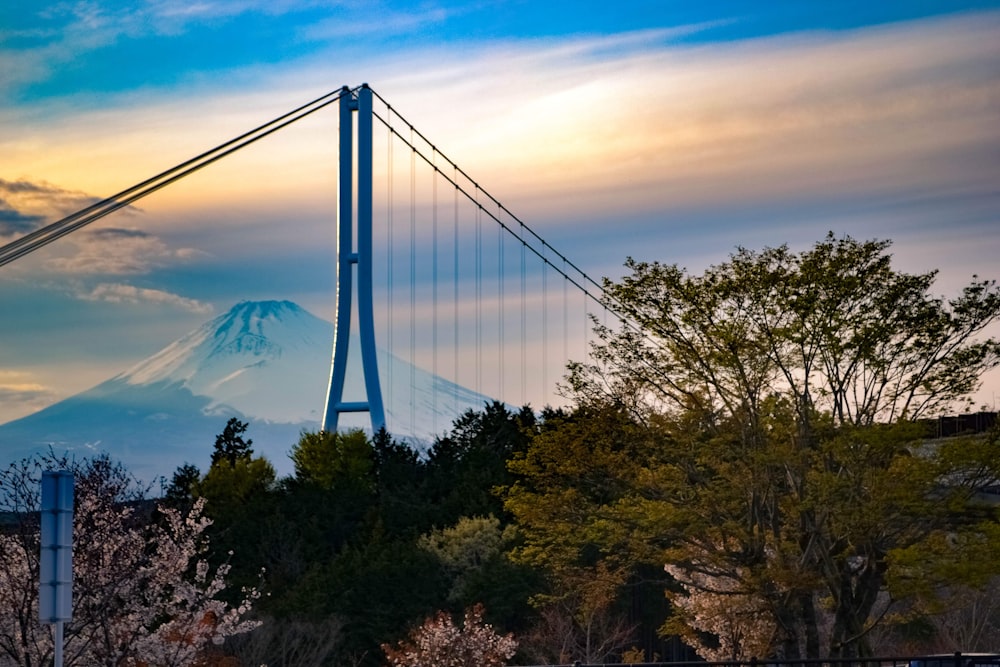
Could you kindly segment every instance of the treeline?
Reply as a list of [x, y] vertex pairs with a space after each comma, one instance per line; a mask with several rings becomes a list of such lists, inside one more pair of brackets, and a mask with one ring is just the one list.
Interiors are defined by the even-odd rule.
[[[259, 586], [263, 593], [255, 607], [265, 625], [255, 633], [278, 643], [290, 628], [298, 639], [326, 654], [314, 664], [384, 665], [382, 646], [403, 639], [411, 628], [441, 610], [458, 615], [477, 604], [485, 606], [485, 621], [520, 638], [523, 650], [554, 651], [567, 637], [550, 638], [557, 645], [530, 649], [523, 638], [536, 631], [540, 615], [532, 596], [551, 594], [541, 568], [511, 560], [510, 551], [520, 542], [511, 516], [505, 509], [500, 491], [515, 482], [507, 463], [524, 452], [552, 414], [535, 415], [528, 407], [515, 413], [497, 402], [459, 417], [448, 436], [438, 438], [424, 456], [382, 431], [369, 440], [361, 431], [342, 433], [305, 433], [291, 451], [295, 473], [279, 480], [270, 462], [254, 454], [243, 423], [232, 419], [217, 441], [211, 468], [203, 475], [189, 465], [178, 468], [164, 498], [174, 507], [190, 507], [197, 498], [206, 498], [206, 514], [215, 521], [209, 530], [213, 562], [231, 564], [230, 578], [235, 588]], [[253, 636], [234, 639], [234, 644], [255, 642]], [[270, 653], [272, 662], [280, 647], [258, 649]]]
[[293, 451], [297, 474], [278, 482], [268, 464], [251, 457], [220, 461], [193, 487], [217, 518], [215, 548], [233, 552], [234, 571], [249, 585], [265, 566], [272, 595], [259, 608], [277, 618], [336, 617], [343, 625], [340, 660], [378, 661], [376, 647], [438, 609], [454, 611], [481, 601], [499, 629], [517, 634], [525, 662], [653, 658], [641, 635], [679, 636], [703, 657], [716, 659], [853, 657], [918, 650], [981, 650], [996, 642], [1000, 521], [985, 492], [1000, 480], [1000, 450], [996, 428], [981, 436], [928, 440], [921, 420], [965, 406], [986, 372], [1000, 364], [1000, 341], [983, 333], [1000, 315], [1000, 293], [994, 281], [976, 278], [950, 300], [932, 293], [936, 273], [910, 274], [893, 269], [888, 242], [829, 236], [808, 249], [741, 249], [697, 276], [676, 265], [628, 261], [629, 276], [602, 286], [609, 309], [629, 320], [617, 327], [596, 323], [590, 361], [571, 365], [565, 383], [574, 405], [568, 412], [508, 413], [501, 405], [463, 416], [423, 459], [381, 434], [368, 444], [361, 435], [306, 434]]

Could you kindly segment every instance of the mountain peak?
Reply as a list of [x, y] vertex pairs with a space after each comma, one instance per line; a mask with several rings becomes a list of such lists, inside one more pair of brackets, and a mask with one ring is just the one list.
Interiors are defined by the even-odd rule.
[[216, 405], [234, 402], [249, 391], [249, 369], [257, 369], [253, 374], [259, 382], [263, 380], [262, 371], [281, 358], [294, 365], [306, 357], [311, 359], [316, 350], [329, 349], [332, 342], [332, 331], [328, 322], [318, 319], [291, 301], [244, 301], [113, 379], [131, 385], [147, 385], [155, 383], [177, 384], [197, 395], [213, 396]]
[[299, 313], [307, 312], [294, 302], [286, 300], [263, 300], [259, 301], [245, 300], [234, 305], [223, 317], [228, 318], [251, 317], [271, 317], [280, 316], [287, 313]]
[[278, 324], [291, 320], [299, 319], [309, 315], [296, 304], [289, 301], [244, 301], [237, 304], [225, 314], [206, 325], [209, 330], [214, 329], [212, 336], [213, 346], [206, 359], [211, 359], [234, 354], [248, 354], [252, 356], [273, 359], [281, 356], [283, 347], [273, 339], [278, 332]]

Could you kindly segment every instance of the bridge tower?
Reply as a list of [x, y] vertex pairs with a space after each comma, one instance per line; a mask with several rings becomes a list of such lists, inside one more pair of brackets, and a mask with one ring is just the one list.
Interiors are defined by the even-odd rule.
[[[373, 193], [372, 160], [373, 126], [372, 91], [366, 83], [354, 91], [344, 87], [339, 102], [339, 150], [337, 272], [335, 326], [330, 379], [322, 425], [323, 431], [337, 431], [340, 414], [350, 412], [369, 412], [373, 433], [386, 426], [385, 415], [378, 372], [374, 328], [373, 281], [373, 234], [372, 227]], [[351, 325], [354, 273], [357, 277], [358, 323], [366, 397], [365, 401], [344, 401], [344, 392]], [[355, 177], [354, 122], [357, 118], [357, 172]], [[356, 190], [356, 226], [355, 221], [355, 186]], [[356, 248], [354, 241], [355, 227], [357, 236]]]

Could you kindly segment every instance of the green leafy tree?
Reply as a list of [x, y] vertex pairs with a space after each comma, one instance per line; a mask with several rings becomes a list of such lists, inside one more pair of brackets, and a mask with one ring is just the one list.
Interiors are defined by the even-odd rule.
[[333, 432], [303, 433], [298, 443], [292, 448], [291, 457], [295, 467], [296, 479], [301, 482], [315, 485], [323, 489], [332, 490], [347, 487], [359, 490], [371, 490], [374, 483], [374, 467], [375, 463], [373, 447], [362, 430], [353, 430], [345, 433]]
[[276, 481], [276, 472], [272, 464], [265, 457], [244, 457], [231, 462], [227, 459], [221, 459], [211, 467], [204, 477], [193, 486], [195, 497], [205, 497], [214, 512], [227, 508], [244, 507], [254, 498], [263, 495], [273, 488]]
[[500, 521], [494, 517], [463, 517], [453, 526], [442, 529], [436, 529], [420, 537], [418, 543], [421, 548], [435, 556], [454, 581], [448, 597], [452, 600], [461, 600], [466, 595], [466, 580], [483, 569], [489, 563], [502, 555], [503, 537]]
[[489, 611], [489, 620], [509, 630], [526, 631], [537, 615], [529, 606], [529, 598], [541, 589], [542, 582], [537, 571], [525, 564], [512, 562], [509, 556], [510, 549], [517, 540], [517, 530], [509, 524], [505, 529], [497, 517], [462, 517], [455, 525], [430, 531], [419, 537], [417, 544], [421, 549], [435, 556], [451, 583], [448, 593], [448, 601], [455, 611], [482, 603]]
[[375, 462], [376, 509], [379, 523], [388, 533], [396, 535], [417, 535], [442, 522], [437, 505], [429, 496], [427, 481], [427, 466], [415, 450], [404, 443], [395, 442], [385, 429], [380, 429], [372, 439]]
[[205, 514], [214, 522], [209, 531], [212, 545], [211, 561], [220, 565], [224, 563], [231, 567], [231, 578], [236, 585], [249, 587], [256, 585], [261, 575], [261, 569], [270, 570], [271, 549], [274, 544], [272, 529], [274, 525], [278, 492], [275, 468], [265, 457], [238, 457], [234, 463], [224, 458], [213, 464], [205, 475], [191, 487], [194, 499], [205, 499]]
[[[962, 562], [971, 544], [991, 543], [992, 535], [973, 498], [1000, 470], [997, 454], [965, 442], [959, 447], [925, 447], [915, 420], [958, 405], [978, 386], [980, 376], [1000, 362], [1000, 343], [981, 334], [1000, 314], [1000, 296], [993, 282], [975, 280], [951, 301], [931, 295], [935, 273], [911, 275], [892, 268], [888, 242], [829, 237], [798, 255], [785, 247], [737, 251], [728, 261], [694, 276], [675, 266], [629, 261], [630, 277], [605, 285], [609, 305], [635, 324], [616, 331], [599, 325], [594, 364], [573, 366], [570, 383], [583, 406], [607, 406], [631, 416], [637, 449], [625, 456], [568, 422], [562, 435], [538, 438], [514, 470], [525, 477], [508, 495], [508, 508], [525, 524], [527, 557], [537, 557], [550, 544], [559, 563], [576, 563], [590, 551], [612, 565], [624, 558], [669, 563], [680, 585], [671, 595], [702, 598], [703, 604], [678, 604], [675, 622], [698, 628], [697, 610], [712, 608], [710, 596], [737, 598], [771, 616], [773, 654], [787, 658], [870, 654], [868, 635], [888, 600], [930, 592], [916, 583], [931, 576], [903, 558], [908, 553], [934, 554], [937, 563]], [[581, 527], [590, 547], [577, 539], [562, 547], [539, 516], [543, 511], [566, 517], [559, 534]], [[576, 453], [584, 486], [559, 448]], [[965, 579], [975, 574], [957, 567], [953, 575]], [[571, 514], [574, 502], [586, 509]]]
[[[633, 494], [643, 475], [643, 464], [656, 447], [648, 429], [634, 421], [626, 411], [610, 405], [590, 405], [568, 413], [550, 413], [526, 451], [515, 456], [509, 465], [518, 480], [505, 491], [505, 508], [514, 515], [523, 542], [513, 551], [513, 559], [545, 570], [549, 583], [534, 596], [540, 621], [526, 639], [525, 647], [536, 660], [602, 662], [634, 642], [634, 628], [621, 607], [631, 593], [630, 582], [649, 576], [641, 564], [662, 561], [666, 536], [648, 530], [652, 521]], [[653, 620], [654, 627], [665, 621], [662, 617]]]
[[380, 658], [379, 646], [404, 635], [406, 630], [432, 610], [442, 608], [446, 603], [448, 580], [435, 557], [418, 548], [412, 539], [398, 539], [376, 528], [365, 534], [356, 534], [355, 539], [341, 548], [327, 560], [310, 568], [294, 591], [297, 609], [308, 609], [312, 616], [320, 614], [343, 620], [343, 630], [334, 663], [377, 667], [385, 663]]

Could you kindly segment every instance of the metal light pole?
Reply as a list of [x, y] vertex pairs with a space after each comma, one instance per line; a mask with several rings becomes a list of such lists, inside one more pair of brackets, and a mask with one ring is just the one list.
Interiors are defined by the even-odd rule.
[[72, 556], [74, 490], [74, 478], [70, 471], [44, 471], [42, 475], [41, 484], [40, 541], [41, 545], [39, 577], [39, 615], [41, 623], [54, 625], [54, 667], [63, 667], [64, 623], [72, 619], [72, 581], [73, 577]]

